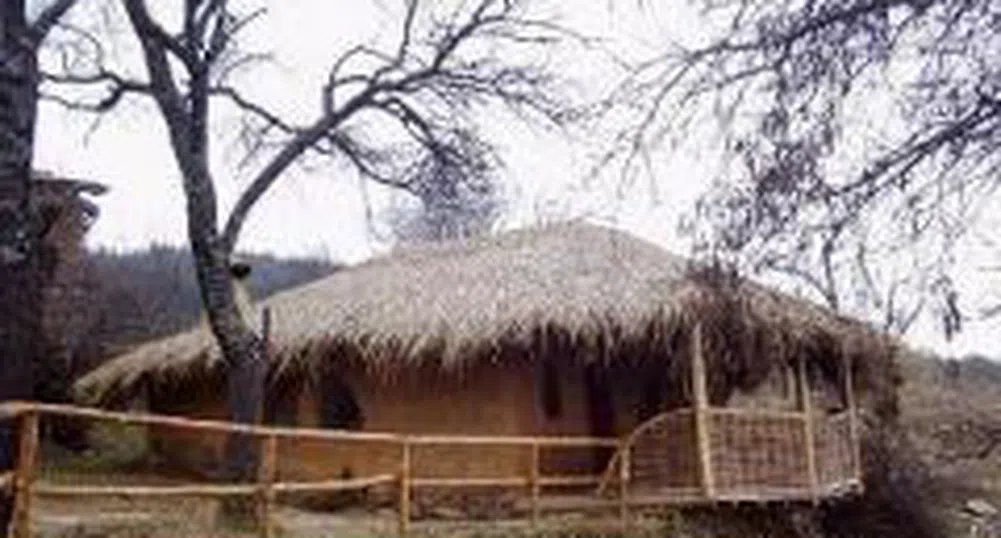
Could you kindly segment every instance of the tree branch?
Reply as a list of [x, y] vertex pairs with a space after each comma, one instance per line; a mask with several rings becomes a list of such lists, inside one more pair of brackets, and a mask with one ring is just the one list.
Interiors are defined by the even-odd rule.
[[241, 109], [261, 119], [266, 123], [268, 127], [274, 127], [288, 134], [300, 133], [301, 129], [291, 125], [263, 106], [248, 99], [234, 88], [227, 86], [213, 86], [209, 88], [210, 95], [225, 98]]
[[159, 107], [170, 134], [174, 151], [178, 153], [178, 162], [182, 166], [197, 160], [197, 156], [192, 155], [188, 143], [192, 127], [187, 120], [187, 113], [183, 98], [174, 80], [166, 51], [172, 47], [179, 47], [178, 43], [171, 39], [164, 39], [165, 34], [162, 28], [153, 21], [143, 0], [124, 0], [127, 13], [142, 47], [150, 80], [150, 91]]
[[99, 113], [107, 112], [116, 106], [124, 96], [131, 93], [148, 95], [152, 95], [152, 88], [148, 83], [127, 79], [113, 72], [105, 70], [101, 70], [95, 73], [86, 75], [41, 73], [42, 79], [48, 82], [64, 85], [96, 85], [100, 84], [109, 86], [108, 94], [95, 103], [88, 103], [81, 101], [71, 101], [53, 94], [44, 94], [46, 99], [60, 104], [68, 109]]
[[[445, 63], [453, 56], [460, 45], [486, 26], [504, 22], [513, 7], [512, 3], [503, 2], [503, 7], [499, 13], [491, 15], [487, 13], [497, 0], [481, 0], [466, 22], [454, 31], [447, 32], [436, 45], [432, 60], [422, 68], [415, 70], [396, 79], [385, 78], [378, 80], [370, 77], [365, 88], [353, 96], [341, 108], [331, 109], [332, 103], [326, 103], [321, 116], [313, 124], [297, 133], [264, 167], [237, 200], [223, 229], [223, 243], [229, 251], [233, 249], [246, 218], [259, 199], [266, 193], [284, 171], [300, 156], [321, 141], [329, 138], [332, 132], [361, 110], [375, 105], [380, 96], [390, 96], [396, 93], [413, 93], [432, 80], [439, 78], [446, 80], [443, 74]], [[413, 14], [408, 11], [405, 26], [412, 24]], [[338, 81], [330, 81], [325, 91], [329, 93]], [[346, 62], [343, 56], [335, 65], [335, 70]], [[402, 66], [402, 60], [389, 60], [393, 63], [398, 62]], [[348, 55], [362, 53], [349, 51]], [[405, 53], [406, 47], [398, 49]]]
[[29, 31], [35, 46], [38, 46], [66, 13], [75, 5], [76, 0], [56, 0], [51, 4], [45, 8], [31, 26]]

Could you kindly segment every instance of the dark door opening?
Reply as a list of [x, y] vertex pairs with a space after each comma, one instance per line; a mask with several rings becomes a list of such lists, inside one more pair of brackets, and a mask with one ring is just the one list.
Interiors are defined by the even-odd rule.
[[328, 372], [321, 378], [319, 386], [320, 422], [322, 428], [356, 430], [361, 429], [364, 419], [361, 409], [353, 390], [340, 376], [333, 372]]
[[[590, 428], [590, 434], [595, 437], [617, 437], [614, 402], [607, 370], [600, 365], [594, 364], [588, 364], [585, 368], [585, 390]], [[614, 451], [609, 447], [594, 447], [592, 461], [592, 471], [599, 474], [606, 468]]]

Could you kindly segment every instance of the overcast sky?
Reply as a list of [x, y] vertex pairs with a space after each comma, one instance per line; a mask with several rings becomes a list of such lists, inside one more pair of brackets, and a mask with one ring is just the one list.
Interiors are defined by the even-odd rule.
[[[688, 247], [677, 231], [677, 222], [720, 166], [715, 155], [689, 146], [683, 153], [666, 149], [655, 154], [656, 183], [641, 181], [623, 192], [617, 176], [587, 182], [583, 179], [594, 163], [595, 142], [587, 143], [510, 120], [484, 128], [501, 146], [506, 166], [502, 188], [507, 204], [504, 225], [511, 228], [579, 216], [610, 223], [684, 254]], [[93, 117], [68, 113], [54, 104], [44, 104], [39, 115], [37, 166], [65, 176], [93, 179], [108, 184], [112, 190], [100, 200], [102, 215], [89, 236], [90, 245], [131, 250], [152, 243], [186, 244], [184, 205], [178, 172], [169, 151], [164, 129], [150, 102], [134, 100], [95, 126]], [[272, 54], [272, 60], [238, 76], [242, 90], [293, 118], [306, 119], [316, 109], [320, 87], [334, 58], [356, 42], [391, 48], [400, 20], [402, 0], [268, 0], [271, 9], [244, 38], [247, 48]], [[239, 243], [242, 249], [289, 255], [323, 256], [338, 261], [357, 262], [388, 247], [377, 217], [391, 195], [381, 188], [363, 184], [348, 169], [312, 164], [292, 170], [253, 212]], [[590, 35], [604, 38], [606, 47], [635, 59], [650, 56], [669, 39], [698, 36], [697, 20], [676, 1], [638, 13], [631, 2], [580, 0], [540, 2], [538, 11]], [[213, 166], [218, 178], [221, 204], [227, 209], [250, 173], [237, 168], [241, 150], [232, 142], [234, 119], [220, 114], [214, 139]], [[990, 350], [1000, 333], [992, 323], [969, 324], [958, 340], [946, 343], [928, 318], [907, 337], [912, 342], [950, 354]], [[963, 269], [961, 294], [983, 297], [1000, 284], [984, 266], [995, 265], [993, 249], [976, 234], [957, 251]], [[603, 51], [591, 50], [560, 59], [562, 67], [578, 81], [580, 93], [596, 92], [616, 79], [616, 65]], [[140, 69], [130, 53], [130, 38], [124, 37], [110, 51], [123, 66]], [[75, 23], [90, 27], [98, 23], [85, 6], [72, 14]], [[988, 222], [987, 231], [1001, 223]]]

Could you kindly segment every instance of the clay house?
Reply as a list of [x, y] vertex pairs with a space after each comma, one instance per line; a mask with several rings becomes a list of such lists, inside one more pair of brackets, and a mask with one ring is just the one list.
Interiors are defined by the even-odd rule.
[[[624, 232], [577, 221], [472, 240], [400, 250], [272, 297], [258, 306], [271, 310], [267, 422], [286, 425], [424, 434], [621, 437], [651, 416], [691, 404], [690, 374], [693, 334], [700, 333], [710, 402], [720, 406], [781, 385], [790, 366], [801, 359], [814, 387], [839, 386], [847, 375], [854, 381], [860, 404], [877, 413], [894, 412], [894, 343], [866, 325], [716, 270], [699, 268], [657, 246]], [[97, 368], [75, 386], [82, 401], [114, 407], [139, 397], [151, 411], [195, 417], [224, 418], [223, 362], [210, 334], [202, 327], [140, 347]], [[398, 469], [398, 447], [359, 443], [283, 442], [279, 448], [279, 475], [292, 479], [369, 476]], [[521, 447], [424, 447], [413, 456], [418, 476], [490, 477], [519, 475], [529, 457]], [[222, 457], [223, 438], [173, 430], [150, 430], [152, 448], [178, 468], [210, 470]], [[541, 472], [551, 475], [602, 473], [613, 454], [606, 448], [544, 451]]]

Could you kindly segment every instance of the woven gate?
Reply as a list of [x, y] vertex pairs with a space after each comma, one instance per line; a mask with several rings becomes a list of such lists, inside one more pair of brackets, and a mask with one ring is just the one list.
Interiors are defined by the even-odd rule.
[[850, 364], [845, 357], [843, 395], [845, 409], [837, 414], [816, 413], [805, 360], [800, 360], [785, 370], [796, 389], [796, 411], [711, 406], [708, 398], [706, 370], [698, 328], [695, 336], [691, 371], [692, 407], [659, 414], [640, 425], [624, 440], [618, 452], [610, 462], [598, 491], [599, 495], [609, 493], [613, 476], [619, 478], [620, 496], [627, 495], [639, 503], [676, 504], [710, 501], [762, 502], [819, 499], [853, 493], [861, 487], [860, 443]]
[[810, 420], [801, 413], [760, 411], [723, 408], [705, 409], [706, 443], [700, 443], [699, 412], [694, 409], [677, 410], [654, 417], [636, 429], [621, 450], [629, 455], [617, 454], [609, 468], [619, 467], [624, 458], [629, 462], [629, 492], [634, 498], [673, 504], [712, 500], [761, 502], [832, 497], [852, 493], [861, 483], [851, 431], [851, 415], [846, 412]]

